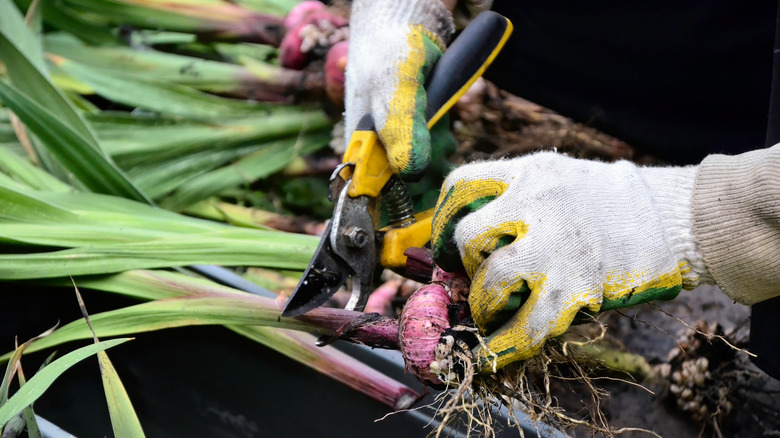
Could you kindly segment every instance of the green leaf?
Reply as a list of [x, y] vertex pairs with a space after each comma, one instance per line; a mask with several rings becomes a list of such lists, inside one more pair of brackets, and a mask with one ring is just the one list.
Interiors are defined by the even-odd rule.
[[[162, 236], [192, 234], [235, 230], [222, 224], [187, 217], [125, 199], [90, 193], [68, 193], [27, 191], [0, 186], [0, 199], [5, 207], [0, 212], [0, 235], [10, 240], [18, 240], [33, 244], [52, 246], [78, 246], [84, 244], [97, 244], [101, 241], [110, 242], [121, 242], [151, 240]], [[94, 237], [78, 237], [82, 233], [92, 233]], [[35, 237], [37, 233], [48, 234]]]
[[64, 183], [47, 172], [34, 165], [28, 160], [11, 151], [4, 147], [0, 146], [0, 170], [31, 188], [39, 190], [47, 190], [57, 192], [64, 192], [73, 191], [72, 187]]
[[146, 193], [154, 199], [158, 199], [176, 190], [194, 178], [207, 173], [242, 157], [268, 147], [268, 144], [261, 143], [227, 149], [203, 150], [165, 160], [155, 161], [133, 167], [127, 172], [132, 180]]
[[31, 405], [23, 409], [23, 415], [27, 432], [28, 438], [44, 438], [40, 430], [35, 414]]
[[130, 36], [130, 46], [135, 47], [141, 46], [170, 45], [176, 45], [191, 44], [197, 42], [198, 36], [191, 33], [174, 32], [155, 30], [145, 30], [141, 29], [133, 32]]
[[[264, 326], [230, 324], [227, 328], [241, 335], [260, 343], [328, 376], [395, 408], [398, 393], [413, 393], [413, 391], [331, 346], [319, 347], [315, 345], [315, 337], [307, 333]], [[219, 285], [209, 281], [173, 272], [136, 270], [108, 276], [82, 277], [77, 279], [78, 284], [83, 287], [145, 299], [158, 299], [191, 295], [205, 297], [232, 294], [239, 298], [247, 296], [245, 293]], [[71, 286], [71, 278], [61, 278], [41, 283], [49, 285]], [[250, 303], [250, 307], [265, 305], [269, 300], [260, 299]], [[279, 307], [274, 304], [277, 317]], [[276, 323], [276, 319], [272, 319], [271, 323]]]
[[[254, 266], [302, 270], [307, 266], [318, 239], [313, 236], [233, 227], [220, 223], [192, 218], [124, 199], [87, 193], [26, 192], [0, 186], [0, 199], [4, 207], [0, 211], [0, 232], [7, 254], [0, 254], [0, 279], [50, 278], [72, 275], [105, 274], [131, 269], [169, 267], [197, 264], [217, 264], [235, 266]], [[54, 252], [52, 247], [69, 248]]]
[[48, 79], [43, 57], [41, 45], [32, 32], [26, 25], [22, 16], [10, 0], [0, 0], [0, 57], [5, 65], [11, 82], [18, 90], [54, 114], [80, 135], [91, 141], [90, 146], [98, 148], [91, 131], [82, 117], [70, 104], [61, 91], [54, 87]]
[[56, 327], [53, 328], [27, 341], [18, 347], [11, 353], [7, 355], [8, 362], [2, 381], [0, 381], [0, 406], [4, 405], [8, 399], [10, 385], [19, 365], [19, 362], [23, 353], [34, 341], [51, 334]]
[[24, 192], [7, 187], [0, 187], [0, 199], [5, 207], [0, 210], [0, 222], [11, 223], [55, 223], [78, 222], [78, 216], [64, 209], [51, 204], [39, 198], [34, 197]]
[[282, 16], [286, 16], [295, 5], [299, 3], [299, 0], [238, 0], [236, 3], [249, 9], [266, 13], [278, 15]]
[[[13, 377], [17, 372], [20, 389], [27, 383], [21, 371], [21, 357], [24, 351], [36, 340], [46, 336], [53, 332], [56, 326], [43, 333], [27, 341], [18, 347], [9, 355], [8, 362], [4, 376], [0, 385], [0, 407], [4, 406], [8, 400], [8, 395], [10, 383]], [[29, 438], [37, 438], [41, 436], [36, 419], [31, 405], [24, 407], [21, 414], [14, 415], [12, 419], [6, 424], [5, 429], [0, 423], [0, 430], [3, 436], [19, 436], [26, 425]], [[48, 364], [48, 359], [44, 364]]]
[[[49, 95], [54, 95], [60, 92], [55, 88], [51, 87], [46, 78], [47, 73], [42, 55], [42, 50], [36, 37], [26, 24], [21, 14], [9, 0], [0, 0], [0, 58], [6, 70], [5, 75], [13, 82], [29, 88], [28, 92], [41, 99], [47, 99]], [[30, 141], [36, 155], [46, 169], [55, 173], [59, 176], [65, 176], [64, 172], [35, 138], [31, 135]], [[56, 98], [48, 103], [57, 105]]]
[[[27, 431], [28, 438], [43, 438], [42, 434], [41, 434], [37, 419], [33, 410], [32, 404], [23, 410], [23, 415], [24, 421]], [[26, 379], [20, 371], [18, 377], [20, 388], [26, 384]], [[49, 363], [52, 356], [50, 355], [45, 362], [41, 365], [41, 369]]]
[[[102, 193], [108, 193], [148, 202], [146, 198], [103, 153], [92, 130], [67, 98], [50, 82], [42, 62], [40, 44], [25, 25], [23, 18], [10, 0], [0, 0], [0, 15], [4, 18], [0, 29], [0, 57], [3, 61], [12, 84], [0, 80], [0, 98], [26, 125], [35, 136], [42, 141], [48, 153], [53, 157], [78, 180], [91, 190]], [[39, 154], [50, 170], [57, 166], [49, 161], [47, 154]]]
[[[6, 371], [0, 384], [0, 406], [4, 405], [8, 399], [8, 392], [10, 383], [14, 374], [17, 373], [20, 388], [25, 385], [26, 381], [21, 370], [20, 360], [23, 353], [30, 344], [35, 340], [50, 334], [55, 329], [53, 328], [27, 341], [15, 349], [10, 358], [6, 368]], [[19, 436], [26, 426], [27, 430], [27, 436], [30, 438], [41, 438], [41, 434], [31, 405], [24, 408], [21, 414], [14, 416], [6, 425], [4, 429], [1, 425], [0, 430], [3, 436]], [[44, 364], [48, 364], [48, 359]]]
[[104, 98], [130, 106], [171, 115], [198, 118], [210, 118], [234, 114], [245, 114], [268, 108], [264, 105], [209, 95], [190, 87], [160, 80], [131, 75], [115, 70], [108, 71], [89, 67], [55, 55], [49, 56], [58, 68], [75, 79], [87, 85]]
[[113, 365], [104, 350], [97, 353], [105, 393], [112, 425], [113, 432], [115, 437], [145, 437], [144, 433], [128, 395]]
[[[0, 33], [8, 38], [6, 43], [15, 45], [20, 53], [25, 53], [33, 66], [41, 72], [45, 72], [43, 53], [40, 43], [34, 33], [26, 24], [24, 17], [11, 0], [0, 0]], [[0, 57], [5, 59], [4, 55]]]
[[[113, 430], [116, 437], [145, 437], [142, 428], [122, 382], [108, 356], [104, 351], [99, 351], [97, 356]], [[95, 333], [83, 299], [75, 282], [71, 277], [74, 289], [80, 309], [83, 315], [83, 320], [87, 325], [92, 333], [94, 342], [98, 344], [99, 340]]]
[[89, 117], [107, 151], [124, 168], [132, 173], [134, 165], [149, 168], [162, 164], [163, 160], [173, 159], [200, 151], [212, 151], [232, 149], [281, 139], [309, 134], [319, 134], [331, 129], [332, 124], [321, 111], [298, 107], [275, 107], [269, 110], [247, 115], [213, 118], [206, 121], [185, 120], [162, 116], [140, 116], [106, 112]]
[[[121, 198], [89, 193], [32, 192], [0, 186], [0, 201], [4, 205], [0, 212], [0, 240], [5, 240], [6, 247], [16, 247], [15, 253], [24, 248], [28, 253], [36, 249], [29, 245], [39, 245], [43, 252], [55, 247], [74, 248], [66, 252], [46, 252], [39, 254], [0, 254], [0, 258], [29, 273], [21, 259], [43, 257], [50, 260], [60, 259], [65, 264], [54, 269], [59, 272], [80, 266], [79, 256], [104, 254], [105, 260], [99, 261], [92, 273], [108, 273], [120, 268], [122, 259], [138, 257], [147, 261], [135, 260], [142, 264], [178, 266], [186, 259], [216, 258], [233, 263], [251, 265], [253, 261], [272, 260], [275, 250], [278, 256], [276, 262], [300, 266], [301, 257], [308, 257], [316, 242], [316, 237], [281, 232], [239, 228], [216, 222], [188, 217]], [[105, 263], [114, 268], [102, 272], [96, 267]], [[186, 251], [188, 243], [193, 251]], [[0, 271], [7, 272], [1, 264]], [[79, 274], [65, 272], [61, 275]]]
[[[28, 191], [18, 194], [33, 202], [40, 201], [74, 213], [93, 222], [112, 222], [125, 226], [131, 226], [147, 228], [156, 228], [152, 224], [159, 222], [171, 222], [167, 225], [173, 230], [185, 230], [194, 227], [198, 230], [227, 230], [223, 225], [191, 218], [175, 213], [124, 198], [93, 193], [80, 192], [60, 193], [41, 191], [33, 192]], [[0, 201], [5, 196], [0, 189]]]
[[[150, 48], [142, 50], [121, 46], [96, 46], [86, 45], [69, 34], [57, 33], [45, 35], [44, 45], [47, 52], [77, 63], [86, 69], [105, 75], [113, 76], [118, 73], [124, 77], [140, 77], [170, 83], [186, 85], [202, 90], [221, 92], [237, 90], [251, 78], [251, 74], [243, 67], [239, 65], [171, 53], [157, 51]], [[78, 79], [79, 73], [73, 75]]]
[[24, 190], [32, 188], [12, 178], [4, 173], [0, 172], [0, 186], [7, 187], [16, 190]]
[[99, 148], [93, 145], [93, 141], [85, 137], [70, 125], [65, 123], [46, 108], [16, 88], [0, 79], [0, 98], [9, 108], [13, 110], [32, 132], [45, 143], [50, 153], [83, 184], [92, 191], [120, 196], [145, 202], [150, 202], [130, 181], [114, 163], [100, 152]]
[[[77, 279], [79, 285], [85, 288], [114, 293], [147, 300], [152, 300], [198, 294], [223, 293], [240, 293], [242, 292], [218, 284], [212, 281], [175, 272], [159, 270], [133, 270], [109, 275], [82, 276]], [[37, 280], [35, 284], [65, 286], [71, 286], [73, 281], [69, 278], [56, 278], [48, 280]]]
[[225, 43], [213, 43], [214, 47], [222, 57], [235, 62], [241, 57], [246, 57], [263, 62], [271, 62], [275, 65], [278, 65], [277, 59], [278, 55], [278, 48], [267, 45], [254, 44], [250, 43], [235, 43], [231, 44]]
[[111, 273], [125, 270], [185, 266], [196, 264], [206, 264], [230, 266], [255, 266], [279, 269], [304, 270], [308, 264], [319, 239], [314, 236], [304, 236], [287, 233], [245, 229], [239, 232], [210, 233], [203, 236], [170, 236], [149, 241], [76, 248], [51, 252], [24, 254], [0, 254], [0, 280], [26, 279]]
[[307, 136], [273, 143], [262, 149], [238, 160], [230, 166], [224, 167], [196, 177], [184, 183], [172, 194], [160, 201], [162, 206], [171, 210], [179, 211], [197, 202], [235, 186], [252, 183], [257, 180], [268, 176], [286, 167], [292, 159], [300, 155], [312, 152], [327, 145], [329, 136]]
[[[69, 8], [63, 6], [62, 2], [56, 1], [39, 1], [39, 7], [43, 15], [43, 20], [46, 25], [52, 28], [66, 31], [91, 44], [119, 44], [119, 39], [112, 33], [112, 29], [99, 20], [99, 17], [93, 16], [89, 17], [78, 13]], [[33, 0], [15, 0], [16, 4], [24, 10], [28, 9]]]
[[58, 377], [75, 364], [88, 357], [102, 351], [130, 340], [128, 338], [105, 341], [86, 346], [65, 355], [61, 358], [56, 360], [40, 371], [23, 386], [2, 406], [0, 406], [0, 427], [6, 424], [12, 417], [16, 415], [40, 397]]
[[[153, 331], [171, 328], [196, 325], [259, 325], [300, 330], [318, 334], [334, 334], [312, 324], [292, 318], [280, 318], [280, 307], [273, 299], [260, 297], [244, 293], [215, 293], [192, 295], [153, 301], [93, 315], [90, 318], [97, 337], [106, 337]], [[26, 351], [33, 352], [76, 340], [91, 339], [93, 335], [89, 327], [84, 320], [80, 319], [67, 324], [48, 336], [32, 343]], [[7, 353], [0, 360], [8, 359]]]
[[217, 0], [147, 0], [143, 1], [123, 0], [65, 0], [63, 4], [79, 12], [88, 12], [92, 15], [98, 15], [103, 22], [116, 25], [130, 24], [136, 27], [205, 34], [213, 38], [257, 37], [267, 33], [266, 28], [271, 27], [271, 31], [281, 26], [281, 18], [251, 11], [233, 3]]

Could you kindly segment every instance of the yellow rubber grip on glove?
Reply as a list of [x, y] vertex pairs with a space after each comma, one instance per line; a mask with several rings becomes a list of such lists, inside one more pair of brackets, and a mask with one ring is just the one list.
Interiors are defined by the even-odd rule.
[[410, 26], [406, 36], [409, 51], [404, 59], [396, 65], [395, 80], [396, 86], [389, 104], [384, 124], [379, 131], [387, 149], [389, 161], [402, 179], [419, 179], [430, 164], [430, 134], [425, 117], [427, 103], [426, 92], [423, 86], [427, 76], [442, 54], [443, 45], [439, 43], [437, 38], [421, 26]]

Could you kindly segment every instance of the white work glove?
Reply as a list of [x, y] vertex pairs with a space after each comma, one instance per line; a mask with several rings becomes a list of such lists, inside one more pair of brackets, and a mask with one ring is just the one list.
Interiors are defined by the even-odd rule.
[[389, 161], [395, 173], [408, 180], [418, 180], [429, 166], [431, 154], [431, 136], [425, 119], [426, 95], [423, 87], [427, 77], [449, 41], [454, 30], [452, 15], [439, 0], [355, 0], [352, 7], [350, 37], [346, 75], [345, 120], [345, 135], [348, 142], [359, 120], [365, 115], [372, 115], [377, 132], [387, 151]]
[[[691, 199], [696, 167], [645, 168], [623, 161], [611, 164], [577, 159], [547, 152], [514, 159], [466, 165], [453, 172], [444, 183], [433, 220], [432, 239], [436, 261], [444, 270], [455, 271], [462, 265], [472, 280], [468, 301], [476, 324], [488, 339], [487, 348], [498, 357], [496, 365], [500, 368], [512, 362], [529, 358], [537, 353], [547, 339], [563, 334], [581, 309], [593, 313], [653, 300], [674, 298], [682, 288], [691, 289], [702, 282], [712, 282], [694, 241], [691, 222]], [[487, 351], [480, 351], [483, 370], [492, 367], [491, 358]]]

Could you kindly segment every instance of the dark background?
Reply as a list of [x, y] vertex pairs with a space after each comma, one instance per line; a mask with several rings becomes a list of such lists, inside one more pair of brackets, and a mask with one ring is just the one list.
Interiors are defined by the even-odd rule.
[[649, 2], [596, 1], [518, 1], [496, 0], [493, 9], [510, 18], [515, 25], [515, 31], [507, 46], [486, 76], [504, 89], [606, 132], [650, 154], [674, 164], [696, 164], [709, 152], [735, 153], [764, 147], [771, 86], [777, 2], [767, 0], [683, 2], [665, 0]]

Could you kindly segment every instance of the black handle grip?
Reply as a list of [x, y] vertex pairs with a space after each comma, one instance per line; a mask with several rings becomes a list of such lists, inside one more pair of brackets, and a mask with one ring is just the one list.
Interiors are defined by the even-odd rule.
[[511, 22], [501, 15], [492, 11], [486, 11], [477, 16], [461, 33], [450, 46], [438, 61], [426, 82], [427, 99], [426, 116], [429, 127], [433, 126], [454, 104], [458, 99], [489, 66], [503, 47], [513, 28]]

